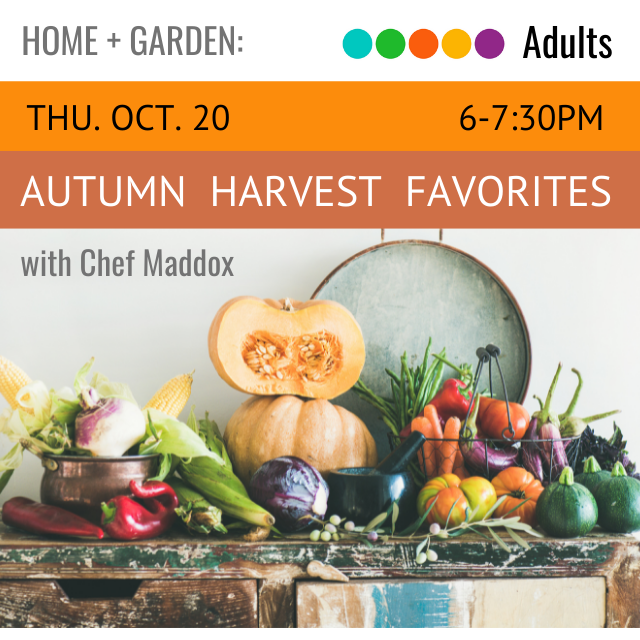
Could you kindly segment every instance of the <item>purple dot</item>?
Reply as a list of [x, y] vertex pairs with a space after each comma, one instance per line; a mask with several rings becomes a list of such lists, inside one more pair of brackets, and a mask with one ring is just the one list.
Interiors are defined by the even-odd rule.
[[475, 47], [478, 54], [485, 59], [493, 59], [499, 56], [504, 51], [504, 38], [499, 32], [493, 29], [485, 29], [478, 34], [475, 40]]

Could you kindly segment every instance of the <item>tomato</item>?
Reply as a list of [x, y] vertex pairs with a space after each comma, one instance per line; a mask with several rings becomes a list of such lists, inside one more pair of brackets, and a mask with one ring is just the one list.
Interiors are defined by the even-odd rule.
[[472, 511], [479, 507], [477, 512], [471, 521], [477, 521], [482, 520], [491, 507], [494, 505], [497, 500], [496, 490], [492, 484], [484, 478], [477, 476], [472, 476], [460, 482], [459, 488], [464, 494]]
[[[506, 402], [495, 399], [487, 398], [480, 396], [480, 403], [478, 421], [478, 426], [488, 438], [497, 440], [502, 439], [507, 439], [511, 436], [508, 430], [509, 424], [507, 416]], [[511, 421], [515, 434], [514, 439], [521, 439], [528, 429], [530, 418], [529, 414], [523, 406], [516, 403], [510, 402], [509, 407]], [[503, 435], [505, 429], [508, 431]]]
[[465, 521], [466, 510], [470, 507], [462, 491], [456, 487], [450, 487], [442, 490], [435, 496], [428, 499], [425, 506], [426, 509], [435, 501], [434, 505], [427, 517], [428, 522], [432, 523], [436, 522], [444, 528], [445, 526], [452, 527], [456, 526]]
[[419, 515], [423, 514], [427, 508], [426, 504], [428, 500], [436, 495], [441, 491], [447, 488], [456, 487], [460, 484], [460, 478], [453, 474], [443, 474], [445, 475], [433, 478], [427, 482], [418, 494], [417, 503], [417, 508]]
[[[495, 517], [503, 517], [511, 511], [509, 517], [520, 516], [520, 521], [534, 527], [538, 524], [535, 515], [537, 500], [544, 488], [540, 482], [530, 473], [526, 469], [519, 467], [509, 467], [493, 478], [492, 482], [498, 498], [504, 495], [508, 496], [495, 511]], [[518, 507], [527, 498], [527, 502]]]
[[464, 522], [467, 508], [471, 511], [480, 506], [472, 521], [481, 520], [496, 501], [496, 490], [490, 482], [483, 478], [476, 476], [460, 480], [455, 474], [445, 474], [429, 481], [418, 494], [417, 507], [419, 515], [423, 514], [435, 500], [435, 504], [426, 519], [431, 523], [436, 522], [442, 526], [445, 526], [449, 512], [453, 508], [449, 521], [449, 527], [456, 526]]

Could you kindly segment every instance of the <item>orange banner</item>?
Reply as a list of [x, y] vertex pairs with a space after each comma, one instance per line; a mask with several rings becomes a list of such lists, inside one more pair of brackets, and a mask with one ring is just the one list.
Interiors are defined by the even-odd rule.
[[391, 150], [640, 150], [640, 133], [633, 123], [633, 106], [640, 101], [640, 83], [636, 82], [0, 82], [0, 91], [6, 98], [0, 102], [0, 150], [284, 150], [288, 151]]
[[640, 226], [636, 190], [640, 152], [148, 152], [0, 152], [2, 202], [0, 228], [351, 228], [627, 228]]

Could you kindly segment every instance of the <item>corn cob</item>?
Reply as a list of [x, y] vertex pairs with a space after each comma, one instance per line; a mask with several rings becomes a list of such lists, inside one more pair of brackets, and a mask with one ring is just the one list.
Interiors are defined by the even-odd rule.
[[223, 513], [260, 527], [271, 527], [275, 522], [274, 517], [268, 512], [250, 499], [244, 487], [228, 465], [222, 466], [211, 458], [202, 456], [194, 458], [189, 462], [181, 461], [178, 467], [180, 477], [213, 505], [221, 509]]
[[175, 377], [168, 381], [152, 398], [145, 406], [142, 410], [155, 409], [164, 413], [172, 417], [176, 418], [184, 408], [190, 396], [193, 379], [193, 372], [190, 374], [183, 374]]
[[19, 405], [17, 398], [18, 391], [31, 382], [29, 376], [16, 365], [4, 357], [0, 356], [0, 392], [8, 402], [12, 410], [18, 409]]

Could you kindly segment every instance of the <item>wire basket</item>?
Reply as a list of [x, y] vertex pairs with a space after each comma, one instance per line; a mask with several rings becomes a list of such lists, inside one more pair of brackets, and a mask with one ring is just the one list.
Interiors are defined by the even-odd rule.
[[[484, 448], [484, 468], [476, 467], [471, 475], [481, 475], [490, 480], [499, 472], [492, 469], [489, 464], [489, 449], [507, 451], [514, 461], [509, 466], [527, 467], [522, 460], [525, 448], [530, 452], [541, 452], [546, 444], [561, 441], [565, 451], [570, 441], [579, 440], [581, 436], [565, 437], [558, 439], [515, 439], [515, 431], [512, 425], [505, 380], [498, 359], [501, 352], [499, 347], [491, 344], [484, 348], [479, 348], [476, 353], [479, 359], [474, 378], [475, 382], [471, 398], [475, 397], [478, 383], [484, 364], [489, 363], [490, 395], [493, 399], [492, 368], [491, 361], [495, 358], [503, 388], [509, 426], [502, 431], [503, 440], [495, 440], [483, 438], [475, 438]], [[417, 452], [417, 465], [412, 465], [412, 472], [417, 483], [421, 485], [436, 475], [431, 470], [438, 469], [442, 464], [443, 460], [448, 459], [454, 475], [460, 466], [460, 459], [455, 459], [461, 444], [470, 444], [473, 438], [467, 424], [473, 404], [472, 401], [461, 428], [459, 440], [426, 438], [427, 443]], [[558, 478], [563, 467], [559, 465], [552, 446], [550, 446], [549, 464], [543, 466], [543, 477], [539, 478], [545, 486]], [[389, 443], [392, 451], [401, 444], [404, 438], [388, 432]], [[575, 447], [574, 460], [569, 460], [570, 466], [575, 467], [578, 455], [579, 447]], [[458, 446], [443, 446], [446, 442]]]

